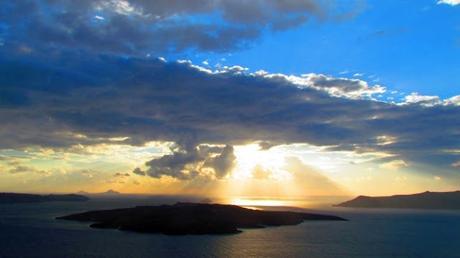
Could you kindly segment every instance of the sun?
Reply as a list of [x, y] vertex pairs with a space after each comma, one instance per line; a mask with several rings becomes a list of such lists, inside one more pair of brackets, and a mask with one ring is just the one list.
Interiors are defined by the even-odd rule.
[[240, 146], [236, 146], [234, 151], [237, 158], [237, 164], [232, 173], [232, 178], [238, 180], [251, 179], [257, 179], [256, 168], [262, 168], [266, 173], [267, 179], [282, 181], [290, 180], [291, 176], [290, 173], [284, 170], [286, 153], [275, 148], [264, 150], [257, 144], [257, 143]]
[[234, 151], [236, 158], [236, 164], [231, 175], [225, 183], [225, 188], [220, 190], [225, 198], [227, 203], [248, 207], [259, 206], [284, 206], [286, 203], [282, 200], [293, 195], [292, 191], [294, 182], [292, 174], [285, 169], [286, 165], [286, 154], [282, 149], [275, 147], [268, 149], [261, 149], [258, 143], [235, 146]]

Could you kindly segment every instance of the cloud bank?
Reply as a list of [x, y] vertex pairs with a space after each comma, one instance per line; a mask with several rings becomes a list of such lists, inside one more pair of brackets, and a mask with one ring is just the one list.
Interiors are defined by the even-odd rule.
[[132, 172], [155, 178], [167, 176], [185, 180], [198, 177], [225, 178], [234, 165], [233, 145], [260, 142], [262, 150], [281, 144], [305, 143], [325, 147], [330, 151], [383, 152], [382, 164], [401, 167], [419, 163], [448, 170], [458, 169], [460, 138], [460, 96], [443, 100], [435, 96], [423, 96], [415, 93], [406, 97], [405, 102], [395, 104], [376, 101], [373, 96], [386, 92], [382, 85], [372, 85], [361, 79], [337, 78], [322, 74], [306, 74], [297, 76], [260, 71], [252, 73], [239, 66], [210, 70], [185, 61], [172, 62], [146, 57], [150, 53], [197, 51], [224, 52], [244, 47], [267, 33], [294, 28], [312, 19], [320, 20], [341, 18], [354, 13], [353, 5], [344, 12], [338, 11], [335, 1], [301, 0], [232, 1], [214, 0], [187, 1], [102, 0], [90, 1], [20, 0], [0, 2], [0, 135], [0, 149], [18, 150], [34, 146], [61, 149], [112, 143], [139, 146], [151, 141], [174, 143], [171, 153], [143, 164]]
[[332, 19], [352, 15], [355, 11], [353, 5], [345, 11], [339, 11], [335, 1], [299, 0], [280, 1], [276, 0], [238, 0], [234, 1], [214, 0], [199, 0], [195, 1], [183, 0], [166, 1], [162, 0], [151, 1], [143, 0], [83, 0], [79, 1], [63, 0], [59, 1], [51, 0], [34, 1], [30, 0], [19, 0], [15, 1], [3, 1], [0, 5], [0, 34], [8, 37], [2, 37], [2, 44], [16, 45], [24, 51], [34, 51], [37, 47], [53, 49], [61, 47], [70, 48], [79, 48], [99, 52], [135, 55], [156, 54], [173, 51], [178, 52], [192, 49], [201, 51], [224, 52], [245, 47], [267, 32], [281, 31], [302, 25], [310, 19], [323, 20]]
[[268, 146], [296, 143], [306, 143], [326, 147], [330, 150], [349, 150], [357, 152], [383, 152], [392, 154], [392, 159], [407, 163], [423, 163], [448, 169], [458, 160], [456, 151], [460, 145], [460, 107], [454, 104], [426, 105], [417, 101], [407, 106], [370, 100], [368, 92], [379, 87], [366, 85], [360, 80], [328, 77], [322, 75], [294, 76], [275, 74], [243, 72], [239, 67], [210, 71], [186, 62], [168, 62], [158, 59], [147, 59], [65, 52], [44, 55], [40, 53], [15, 53], [3, 48], [0, 52], [2, 63], [0, 67], [0, 116], [3, 124], [0, 130], [0, 145], [2, 149], [18, 149], [34, 146], [57, 148], [70, 148], [75, 145], [112, 144], [115, 138], [117, 144], [141, 145], [151, 141], [174, 142], [176, 146], [169, 155], [149, 162], [135, 172], [157, 178], [166, 175], [183, 179], [204, 175], [214, 178], [224, 178], [235, 161], [231, 145], [244, 144], [258, 141]]

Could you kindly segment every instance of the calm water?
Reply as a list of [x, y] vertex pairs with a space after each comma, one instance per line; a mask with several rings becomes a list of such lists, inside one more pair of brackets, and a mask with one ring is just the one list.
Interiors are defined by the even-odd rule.
[[[93, 209], [127, 207], [143, 204], [153, 204], [153, 201], [139, 200], [92, 200], [85, 203], [54, 203], [7, 205], [0, 205], [0, 257], [460, 257], [460, 212], [439, 211], [435, 212], [391, 210], [356, 210], [332, 209], [326, 212], [339, 215], [351, 220], [346, 222], [306, 222], [301, 225], [262, 229], [245, 230], [242, 234], [219, 236], [168, 236], [122, 232], [115, 230], [103, 230], [89, 229], [88, 224], [65, 221], [56, 221], [53, 217]], [[171, 200], [156, 200], [156, 202], [168, 202]]]

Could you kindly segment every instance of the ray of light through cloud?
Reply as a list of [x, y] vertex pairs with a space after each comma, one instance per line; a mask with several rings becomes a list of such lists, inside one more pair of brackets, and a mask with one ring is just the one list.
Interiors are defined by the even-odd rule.
[[[409, 193], [424, 190], [454, 190], [459, 184], [460, 94], [458, 90], [458, 33], [453, 26], [460, 21], [451, 14], [444, 19], [432, 19], [439, 32], [436, 37], [412, 25], [422, 19], [441, 17], [443, 13], [458, 14], [458, 0], [424, 1], [410, 4], [411, 8], [406, 15], [395, 9], [395, 4], [376, 1], [230, 1], [210, 0], [188, 1], [101, 0], [93, 1], [38, 1], [21, 0], [0, 3], [0, 155], [0, 190], [32, 192], [100, 191], [112, 189], [130, 193], [171, 194], [196, 194], [233, 197], [235, 204], [253, 198], [305, 198], [309, 196], [347, 196], [357, 194]], [[390, 9], [396, 19], [381, 21]], [[437, 79], [440, 83], [429, 87], [422, 86]], [[425, 30], [431, 32], [433, 28], [428, 23]], [[419, 60], [422, 51], [426, 60]]]

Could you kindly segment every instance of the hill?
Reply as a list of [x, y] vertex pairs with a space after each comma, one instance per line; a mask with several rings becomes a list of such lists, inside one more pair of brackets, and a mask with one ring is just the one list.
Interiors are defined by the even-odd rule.
[[399, 195], [378, 197], [360, 196], [352, 200], [335, 205], [341, 207], [368, 208], [399, 208], [422, 209], [460, 209], [460, 191], [448, 192], [431, 192], [427, 191], [422, 193], [407, 195]]

